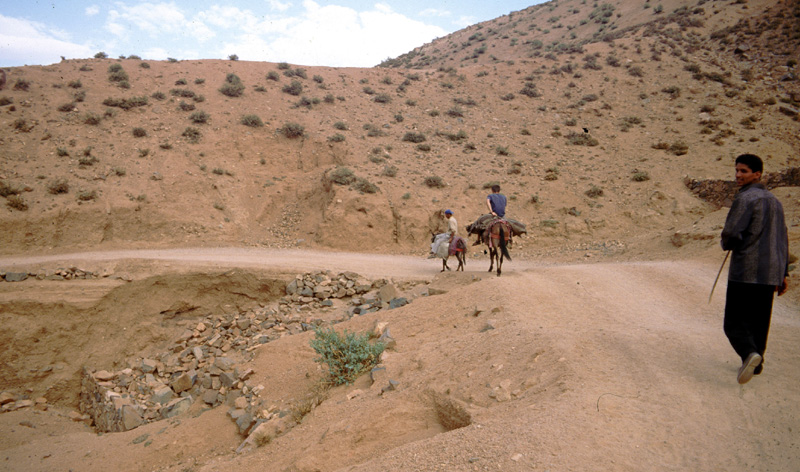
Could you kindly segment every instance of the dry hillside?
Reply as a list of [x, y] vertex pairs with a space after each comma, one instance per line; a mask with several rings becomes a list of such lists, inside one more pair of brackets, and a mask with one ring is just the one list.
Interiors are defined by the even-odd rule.
[[732, 157], [745, 150], [763, 155], [768, 173], [797, 167], [799, 83], [797, 79], [798, 6], [791, 2], [635, 2], [550, 2], [454, 33], [388, 63], [392, 68], [346, 69], [232, 61], [149, 61], [136, 58], [71, 60], [48, 66], [8, 68], [2, 103], [0, 179], [3, 187], [2, 252], [11, 253], [49, 248], [227, 243], [274, 246], [297, 246], [409, 253], [423, 251], [441, 209], [452, 207], [463, 226], [483, 212], [487, 183], [499, 182], [510, 199], [510, 215], [526, 224], [538, 247], [586, 246], [612, 241], [628, 244], [641, 234], [664, 241], [712, 209], [687, 190], [686, 179], [730, 179]]
[[[792, 265], [789, 293], [776, 299], [765, 372], [743, 387], [735, 383], [738, 361], [721, 330], [726, 277], [708, 297], [723, 254], [717, 242], [732, 193], [733, 158], [746, 151], [765, 158], [765, 181], [785, 207], [792, 255], [800, 254], [800, 1], [555, 0], [458, 31], [367, 70], [226, 60], [154, 61], [137, 57], [72, 59], [48, 66], [7, 67], [0, 93], [0, 416], [0, 470], [271, 471], [489, 471], [794, 470], [800, 461], [800, 397], [796, 348], [800, 340], [800, 282]], [[515, 240], [501, 278], [487, 273], [486, 256], [471, 249], [466, 272], [437, 274], [441, 263], [424, 257], [445, 208], [453, 209], [462, 229], [484, 211], [488, 187], [497, 181], [509, 199], [508, 216], [527, 224], [527, 235]], [[337, 330], [386, 336], [380, 368], [343, 387], [325, 388], [325, 367], [313, 359], [314, 327], [335, 325]]]

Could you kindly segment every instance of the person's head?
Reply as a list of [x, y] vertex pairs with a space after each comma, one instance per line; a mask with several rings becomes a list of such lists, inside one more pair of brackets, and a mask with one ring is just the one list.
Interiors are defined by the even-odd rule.
[[444, 215], [445, 213], [445, 217], [448, 218], [453, 215], [453, 211], [449, 209], [446, 209]]
[[735, 177], [737, 185], [741, 187], [759, 181], [762, 175], [763, 169], [763, 161], [757, 156], [753, 154], [742, 154], [737, 157], [735, 161], [735, 166], [736, 172]]
[[493, 193], [497, 193], [500, 192], [500, 186], [499, 184], [495, 184], [491, 186], [491, 189]]

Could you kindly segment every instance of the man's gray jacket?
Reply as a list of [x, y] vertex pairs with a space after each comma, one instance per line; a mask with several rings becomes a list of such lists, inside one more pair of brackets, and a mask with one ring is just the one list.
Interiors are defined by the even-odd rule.
[[777, 198], [760, 183], [754, 183], [742, 187], [736, 195], [729, 212], [721, 236], [722, 249], [733, 251], [728, 278], [730, 281], [780, 286], [788, 273], [788, 232], [785, 224], [783, 208]]

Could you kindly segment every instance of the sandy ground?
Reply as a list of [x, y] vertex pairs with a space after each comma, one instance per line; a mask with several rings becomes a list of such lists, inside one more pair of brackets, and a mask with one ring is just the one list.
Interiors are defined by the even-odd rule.
[[[446, 294], [418, 298], [405, 307], [355, 318], [340, 326], [355, 331], [369, 330], [376, 320], [387, 321], [398, 345], [383, 356], [389, 377], [399, 382], [399, 389], [384, 394], [366, 378], [335, 390], [295, 428], [252, 453], [237, 455], [233, 451], [241, 441], [223, 407], [206, 411], [196, 408], [183, 417], [149, 424], [125, 433], [98, 435], [87, 426], [68, 420], [70, 406], [57, 403], [44, 412], [20, 411], [0, 415], [0, 463], [3, 470], [227, 470], [348, 471], [397, 470], [794, 470], [800, 459], [798, 365], [795, 354], [800, 337], [799, 305], [789, 296], [776, 299], [765, 372], [743, 387], [736, 383], [737, 358], [721, 331], [725, 281], [722, 277], [710, 305], [707, 297], [718, 267], [720, 251], [711, 251], [691, 261], [619, 262], [568, 265], [532, 260], [507, 262], [502, 277], [486, 274], [487, 260], [470, 259], [467, 272], [438, 274], [439, 263], [418, 257], [222, 248], [86, 253], [34, 258], [4, 258], [0, 265], [53, 266], [71, 261], [77, 265], [112, 266], [115, 273], [127, 273], [131, 282], [106, 281], [105, 294], [114, 293], [112, 288], [154, 275], [239, 270], [280, 275], [323, 269], [358, 272], [369, 277], [429, 280]], [[321, 374], [308, 343], [311, 332], [265, 344], [252, 362], [256, 380], [266, 387], [262, 397], [277, 405], [289, 405], [307, 393]], [[41, 294], [48, 281], [0, 284], [0, 304]], [[90, 282], [51, 282], [88, 306], [102, 304], [104, 288], [78, 292]], [[32, 320], [5, 318], [5, 329], [19, 330]], [[77, 352], [65, 352], [62, 358], [80, 357]], [[442, 419], [462, 418], [456, 426]]]

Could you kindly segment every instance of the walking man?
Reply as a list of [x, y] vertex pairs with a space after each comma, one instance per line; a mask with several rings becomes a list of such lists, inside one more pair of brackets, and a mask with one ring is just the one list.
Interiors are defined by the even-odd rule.
[[743, 362], [737, 373], [738, 384], [745, 384], [762, 371], [770, 324], [775, 290], [779, 296], [786, 292], [788, 271], [788, 235], [781, 203], [760, 182], [763, 170], [763, 162], [758, 156], [751, 154], [742, 154], [735, 159], [735, 173], [736, 183], [740, 188], [733, 201], [721, 235], [722, 249], [732, 251], [728, 280], [724, 318], [724, 331], [732, 346]]

